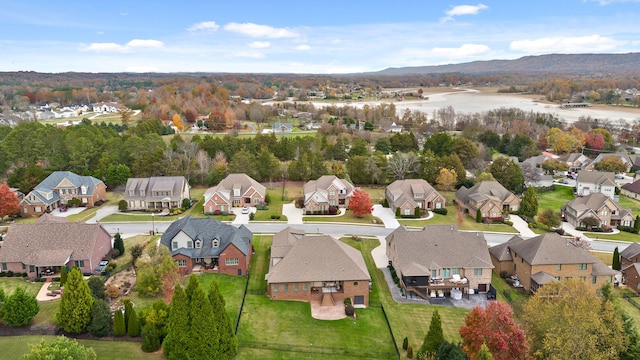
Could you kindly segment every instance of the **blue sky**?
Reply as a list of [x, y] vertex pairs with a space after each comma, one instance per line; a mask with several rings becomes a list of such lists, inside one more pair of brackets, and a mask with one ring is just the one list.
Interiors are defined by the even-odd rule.
[[620, 0], [440, 1], [436, 0], [360, 1], [170, 1], [28, 1], [0, 0], [0, 71], [81, 72], [186, 72], [339, 73], [376, 71], [391, 67], [435, 65], [494, 59], [513, 59], [528, 55], [555, 53], [623, 53], [640, 51], [640, 0]]

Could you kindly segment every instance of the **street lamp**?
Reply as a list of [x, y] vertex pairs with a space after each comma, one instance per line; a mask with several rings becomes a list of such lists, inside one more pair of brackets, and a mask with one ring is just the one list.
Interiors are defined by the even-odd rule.
[[155, 216], [154, 218], [155, 213], [152, 213], [152, 224], [151, 235], [155, 235]]

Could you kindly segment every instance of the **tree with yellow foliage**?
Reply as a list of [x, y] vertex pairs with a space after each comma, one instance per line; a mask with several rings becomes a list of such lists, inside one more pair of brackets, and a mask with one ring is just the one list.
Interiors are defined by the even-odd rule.
[[183, 128], [183, 123], [182, 123], [180, 115], [176, 113], [175, 115], [174, 113], [172, 120], [173, 124], [177, 127], [178, 131], [178, 132], [182, 132]]

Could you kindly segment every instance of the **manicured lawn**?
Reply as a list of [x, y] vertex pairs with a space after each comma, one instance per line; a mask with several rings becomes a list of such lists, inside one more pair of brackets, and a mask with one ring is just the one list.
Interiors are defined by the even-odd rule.
[[337, 216], [325, 215], [303, 216], [303, 222], [342, 222], [347, 223], [378, 224], [382, 224], [382, 221], [378, 218], [370, 214], [364, 215], [360, 217], [355, 216], [351, 210], [346, 210], [344, 215]]
[[215, 280], [218, 284], [219, 290], [224, 298], [227, 313], [234, 329], [237, 320], [247, 279], [247, 276], [234, 276], [223, 274], [218, 274], [207, 273], [198, 275], [198, 279], [206, 294], [208, 293], [211, 282]]
[[2, 288], [7, 296], [13, 293], [17, 287], [22, 287], [26, 292], [35, 296], [38, 292], [43, 284], [44, 283], [39, 283], [26, 281], [19, 277], [0, 277], [0, 288]]
[[39, 311], [37, 315], [32, 320], [31, 324], [32, 328], [49, 328], [55, 325], [55, 317], [59, 307], [60, 299], [55, 301], [43, 302], [39, 302]]
[[451, 205], [446, 207], [448, 211], [447, 215], [435, 214], [432, 218], [427, 220], [413, 219], [398, 219], [399, 223], [403, 225], [410, 226], [422, 227], [426, 225], [457, 224], [459, 230], [480, 231], [496, 232], [517, 233], [516, 229], [511, 226], [503, 224], [488, 224], [475, 222], [475, 219], [468, 215], [462, 214], [462, 222], [459, 221], [456, 206]]
[[538, 195], [539, 212], [543, 211], [544, 209], [551, 208], [557, 211], [567, 202], [574, 198], [573, 192], [573, 188], [567, 186], [555, 185], [555, 191], [540, 193]]
[[619, 205], [623, 208], [630, 208], [634, 214], [636, 214], [640, 213], [640, 201], [633, 199], [630, 198], [624, 195], [620, 195], [619, 198]]
[[360, 188], [370, 195], [370, 200], [375, 204], [379, 204], [383, 202], [385, 198], [385, 188], [383, 187], [362, 187]]
[[640, 242], [640, 234], [634, 234], [627, 232], [620, 231], [618, 234], [591, 233], [586, 233], [587, 236], [592, 239], [618, 240], [632, 242]]
[[[82, 345], [93, 348], [97, 355], [97, 359], [164, 359], [165, 357], [161, 354], [154, 354], [144, 353], [141, 349], [140, 343], [136, 342], [112, 341], [78, 340]], [[51, 341], [56, 337], [52, 336], [45, 336], [36, 335], [32, 336], [16, 336], [0, 337], [0, 348], [2, 348], [2, 359], [20, 359], [29, 351], [28, 344], [39, 343], [43, 338], [47, 341]]]
[[591, 255], [592, 255], [603, 263], [608, 266], [611, 266], [613, 258], [612, 253], [595, 251], [590, 251]]
[[279, 215], [280, 219], [275, 221], [288, 221], [287, 220], [286, 216], [282, 215], [282, 207], [284, 202], [282, 198], [282, 187], [275, 187], [275, 188], [267, 190], [267, 194], [270, 198], [269, 209], [267, 210], [257, 210], [254, 217], [254, 221], [274, 221], [271, 217], [273, 215]]

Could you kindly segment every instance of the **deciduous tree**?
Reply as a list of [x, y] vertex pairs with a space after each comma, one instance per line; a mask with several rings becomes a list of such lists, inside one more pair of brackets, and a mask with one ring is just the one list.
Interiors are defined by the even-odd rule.
[[606, 156], [594, 165], [594, 169], [598, 171], [602, 171], [618, 173], [623, 173], [627, 171], [627, 167], [622, 160], [618, 157], [610, 156]]
[[495, 179], [491, 173], [490, 172], [482, 171], [477, 177], [475, 181], [477, 183], [479, 183], [483, 181], [495, 181]]
[[93, 360], [97, 359], [95, 351], [91, 348], [79, 344], [77, 340], [67, 338], [64, 336], [59, 336], [50, 342], [46, 342], [43, 338], [38, 344], [29, 344], [29, 353], [23, 356], [23, 360], [64, 360], [68, 359], [79, 360]]
[[368, 193], [357, 187], [353, 192], [350, 200], [349, 201], [349, 209], [353, 211], [354, 215], [361, 218], [365, 215], [370, 214], [373, 204], [371, 201]]
[[15, 193], [9, 188], [7, 184], [0, 184], [0, 220], [5, 217], [10, 215], [14, 215], [18, 214], [19, 210], [19, 201]]
[[540, 213], [537, 218], [539, 222], [550, 228], [558, 227], [561, 224], [560, 215], [558, 212], [551, 208], [547, 208]]
[[465, 317], [465, 325], [458, 330], [462, 339], [462, 348], [467, 355], [472, 359], [476, 359], [480, 352], [484, 344], [496, 360], [528, 359], [528, 347], [525, 333], [513, 319], [513, 312], [511, 308], [508, 304], [497, 301], [490, 301], [486, 308], [476, 307]]
[[91, 307], [94, 301], [86, 281], [84, 280], [81, 271], [75, 267], [70, 270], [56, 318], [57, 324], [65, 331], [71, 333], [83, 333], [86, 329], [91, 319]]
[[494, 178], [507, 189], [516, 193], [521, 193], [524, 183], [524, 178], [521, 167], [510, 159], [505, 157], [499, 157], [494, 160], [489, 169]]
[[541, 167], [548, 174], [552, 174], [556, 172], [557, 171], [568, 171], [569, 169], [569, 165], [565, 162], [560, 161], [557, 159], [551, 158], [549, 158], [542, 162]]
[[441, 168], [439, 174], [436, 179], [436, 188], [441, 191], [453, 191], [457, 182], [457, 176], [455, 170], [445, 168]]

